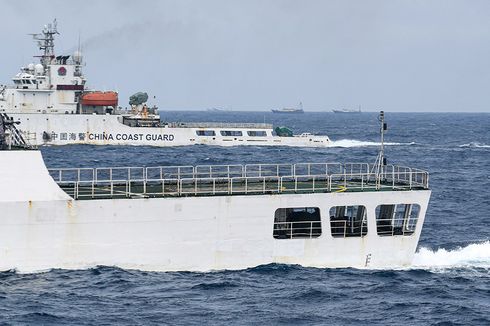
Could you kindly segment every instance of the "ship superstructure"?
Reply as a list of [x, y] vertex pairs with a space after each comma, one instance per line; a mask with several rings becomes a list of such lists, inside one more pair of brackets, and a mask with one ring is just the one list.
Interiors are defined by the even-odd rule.
[[55, 113], [70, 114], [79, 113], [79, 97], [85, 90], [86, 81], [82, 73], [82, 56], [80, 51], [76, 51], [72, 56], [54, 56], [54, 36], [58, 34], [56, 20], [53, 23], [45, 26], [40, 34], [31, 34], [42, 52], [39, 56], [39, 64], [30, 63], [26, 67], [22, 67], [20, 72], [13, 79], [13, 87], [2, 86], [0, 90], [0, 112], [31, 114], [36, 113], [40, 114]]
[[38, 64], [30, 63], [13, 78], [13, 86], [0, 86], [0, 113], [7, 113], [17, 122], [21, 123], [19, 127], [25, 138], [35, 145], [60, 145], [73, 144], [177, 146], [200, 144], [226, 146], [246, 145], [324, 147], [331, 145], [330, 139], [326, 136], [312, 135], [308, 133], [281, 135], [276, 134], [272, 125], [263, 123], [178, 123], [161, 121], [157, 108], [147, 106], [146, 101], [148, 97], [143, 93], [135, 94], [137, 102], [130, 101], [131, 108], [125, 111], [118, 108], [118, 94], [114, 91], [100, 91], [88, 89], [82, 70], [84, 63], [80, 48], [72, 55], [55, 55], [54, 48], [55, 37], [58, 33], [56, 21], [51, 24], [46, 25], [40, 34], [32, 34], [41, 51]]

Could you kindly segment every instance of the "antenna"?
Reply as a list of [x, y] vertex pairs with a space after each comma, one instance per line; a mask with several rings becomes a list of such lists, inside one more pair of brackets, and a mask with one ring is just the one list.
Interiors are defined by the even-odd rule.
[[46, 68], [54, 57], [54, 35], [59, 34], [57, 30], [57, 22], [55, 18], [52, 24], [45, 25], [41, 33], [32, 34], [34, 41], [38, 41], [37, 42], [39, 49], [43, 51], [43, 53], [40, 57], [41, 64]]
[[81, 33], [79, 29], [78, 42], [78, 49], [77, 49], [81, 54]]
[[387, 163], [384, 153], [384, 134], [387, 129], [387, 124], [385, 121], [384, 111], [380, 111], [378, 119], [380, 123], [380, 135], [381, 141], [380, 146], [380, 150], [375, 163], [373, 169], [372, 173], [374, 173], [376, 178], [376, 185], [377, 189], [379, 189], [381, 181], [383, 177], [384, 169]]
[[384, 111], [380, 111], [379, 117], [380, 125], [381, 125], [380, 132], [381, 137], [380, 154], [380, 158], [381, 170], [384, 168], [382, 167], [386, 165], [386, 159], [384, 155], [384, 133], [387, 129], [387, 124], [385, 123], [384, 116]]

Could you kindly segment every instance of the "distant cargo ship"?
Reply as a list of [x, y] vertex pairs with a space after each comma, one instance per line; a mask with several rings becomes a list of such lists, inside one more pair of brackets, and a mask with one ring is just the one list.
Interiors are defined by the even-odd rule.
[[333, 109], [332, 111], [335, 113], [339, 113], [352, 114], [356, 114], [361, 113], [361, 109], [360, 106], [357, 110], [355, 109]]
[[274, 113], [291, 114], [300, 114], [304, 113], [303, 107], [301, 102], [300, 101], [298, 108], [288, 108], [276, 109], [272, 109], [273, 114]]

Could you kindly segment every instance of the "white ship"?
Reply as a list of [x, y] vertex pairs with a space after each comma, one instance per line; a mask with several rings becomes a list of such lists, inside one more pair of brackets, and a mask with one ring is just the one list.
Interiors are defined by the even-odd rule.
[[[38, 150], [2, 150], [0, 157], [0, 270], [36, 271], [53, 268], [79, 269], [100, 265], [118, 266], [123, 268], [162, 271], [202, 271], [246, 268], [269, 263], [299, 264], [303, 266], [377, 268], [409, 265], [414, 255], [423, 225], [430, 196], [427, 172], [413, 168], [385, 164], [383, 149], [374, 165], [365, 163], [345, 163], [260, 164], [215, 166], [172, 166], [152, 167], [47, 169]], [[10, 121], [3, 119], [0, 124], [0, 148], [9, 148], [23, 141]]]
[[347, 114], [357, 114], [361, 113], [361, 107], [359, 106], [357, 110], [353, 109], [349, 109], [345, 108], [341, 109], [332, 109], [333, 114], [334, 113]]
[[135, 101], [128, 113], [118, 109], [117, 93], [94, 91], [86, 88], [86, 79], [82, 73], [83, 61], [81, 52], [77, 51], [71, 56], [54, 56], [54, 37], [57, 33], [56, 21], [44, 27], [41, 34], [34, 34], [34, 38], [43, 52], [40, 56], [40, 63], [27, 65], [13, 78], [14, 86], [0, 86], [0, 113], [6, 113], [21, 123], [19, 129], [32, 144], [39, 145], [91, 144], [98, 145], [134, 145], [177, 146], [199, 144], [226, 146], [245, 145], [324, 147], [331, 145], [330, 139], [326, 136], [317, 136], [306, 133], [299, 135], [276, 135], [271, 124], [259, 123], [169, 123], [161, 122], [156, 108], [148, 108], [144, 102]]

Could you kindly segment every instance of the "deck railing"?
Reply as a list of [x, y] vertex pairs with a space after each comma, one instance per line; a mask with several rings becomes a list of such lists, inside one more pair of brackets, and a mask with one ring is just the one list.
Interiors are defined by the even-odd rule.
[[274, 125], [266, 123], [231, 123], [209, 122], [170, 122], [165, 124], [169, 127], [176, 128], [217, 128], [221, 129], [232, 128], [257, 129], [272, 129]]
[[316, 238], [320, 236], [322, 232], [321, 223], [320, 221], [298, 221], [294, 222], [274, 222], [273, 237], [277, 239], [282, 239], [305, 238]]
[[177, 166], [145, 167], [81, 168], [57, 169], [49, 169], [51, 176], [69, 195], [76, 199], [90, 198], [145, 197], [258, 194], [289, 193], [339, 192], [395, 190], [428, 189], [429, 176], [427, 171], [394, 165], [385, 166], [382, 174], [374, 174], [372, 165], [365, 163], [300, 163], [298, 164], [268, 164]]

